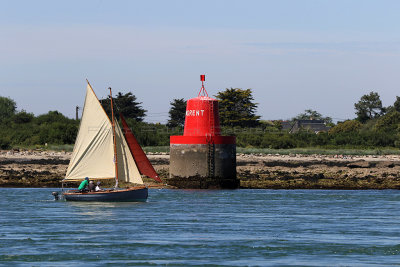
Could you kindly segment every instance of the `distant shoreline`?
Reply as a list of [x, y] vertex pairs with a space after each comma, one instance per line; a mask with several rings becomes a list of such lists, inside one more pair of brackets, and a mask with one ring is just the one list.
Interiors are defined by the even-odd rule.
[[[237, 154], [237, 176], [240, 180], [240, 188], [269, 189], [340, 189], [347, 190], [386, 189], [400, 189], [400, 155], [358, 156], [326, 155], [290, 155], [270, 154], [266, 155], [260, 154]], [[28, 188], [33, 187], [52, 187], [57, 188], [61, 187], [61, 180], [64, 176], [71, 156], [71, 152], [42, 151], [0, 151], [0, 187]], [[162, 179], [169, 176], [169, 155], [165, 153], [150, 153], [147, 155]], [[144, 180], [151, 185], [159, 187], [162, 186], [149, 179]]]

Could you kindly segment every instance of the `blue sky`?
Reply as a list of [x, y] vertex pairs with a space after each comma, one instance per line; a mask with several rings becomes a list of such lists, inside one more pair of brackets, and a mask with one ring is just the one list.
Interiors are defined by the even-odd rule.
[[105, 97], [110, 85], [115, 93], [132, 91], [148, 112], [147, 122], [165, 122], [168, 118], [169, 102], [176, 98], [188, 99], [197, 96], [200, 87], [199, 74], [206, 74], [206, 88], [211, 96], [226, 88], [252, 88], [255, 100], [259, 104], [258, 113], [264, 119], [289, 119], [309, 108], [316, 110], [324, 115], [339, 119], [355, 118], [354, 105], [362, 95], [375, 91], [379, 93], [385, 106], [392, 104], [399, 93], [400, 49], [400, 1], [337, 0], [293, 1], [226, 1], [222, 0], [206, 1], [151, 1], [0, 1], [0, 95], [14, 98], [19, 108], [39, 115], [50, 110], [58, 110], [70, 117], [74, 116], [75, 106], [83, 104], [85, 89], [85, 79], [88, 78], [99, 97]]

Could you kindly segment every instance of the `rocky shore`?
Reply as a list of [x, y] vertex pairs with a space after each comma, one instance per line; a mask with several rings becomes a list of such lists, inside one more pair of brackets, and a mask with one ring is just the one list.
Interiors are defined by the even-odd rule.
[[297, 189], [400, 189], [400, 159], [399, 155], [387, 156], [346, 156], [337, 155], [331, 156], [319, 155], [239, 155], [237, 163], [238, 177], [240, 177], [240, 187], [245, 188]]
[[[310, 155], [287, 155], [237, 154], [237, 175], [240, 180], [240, 188], [298, 189], [400, 189], [400, 155], [372, 156]], [[60, 187], [60, 181], [64, 176], [71, 156], [71, 152], [27, 151], [0, 151], [0, 187]], [[162, 179], [169, 176], [169, 155], [161, 153], [147, 155]], [[148, 179], [144, 180], [152, 186], [160, 186]]]
[[71, 153], [65, 152], [33, 151], [0, 151], [0, 187], [60, 187], [60, 181], [65, 175], [68, 166]]

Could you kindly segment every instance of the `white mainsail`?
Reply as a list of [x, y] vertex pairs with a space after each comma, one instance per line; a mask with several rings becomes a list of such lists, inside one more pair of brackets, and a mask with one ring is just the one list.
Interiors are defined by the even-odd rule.
[[[112, 124], [97, 98], [92, 88], [88, 83], [86, 94], [85, 102], [79, 129], [69, 166], [68, 167], [65, 180], [82, 180], [86, 177], [93, 179], [100, 179], [115, 178], [115, 173], [114, 150]], [[130, 152], [118, 123], [116, 123], [116, 139], [119, 180], [129, 182], [143, 184], [140, 174]]]

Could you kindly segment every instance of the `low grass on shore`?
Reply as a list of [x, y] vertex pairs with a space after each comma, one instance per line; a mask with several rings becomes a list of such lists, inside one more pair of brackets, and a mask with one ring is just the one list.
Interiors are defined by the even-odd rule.
[[[237, 153], [244, 154], [273, 154], [288, 155], [292, 154], [313, 155], [357, 155], [361, 156], [368, 155], [400, 155], [400, 149], [396, 148], [385, 148], [363, 149], [339, 148], [335, 149], [317, 148], [304, 148], [282, 149], [256, 148], [249, 148], [237, 147]], [[36, 150], [38, 149], [42, 150], [55, 151], [63, 151], [72, 152], [73, 148], [73, 144], [69, 144], [65, 145], [58, 145], [36, 146], [22, 147], [24, 146], [14, 147], [14, 149], [31, 150]], [[169, 153], [171, 147], [167, 146], [153, 146], [149, 147], [143, 147], [144, 153]]]
[[311, 155], [315, 154], [326, 155], [361, 155], [359, 156], [368, 155], [400, 155], [400, 149], [392, 148], [370, 149], [340, 149], [342, 148], [335, 149], [313, 148], [304, 148], [282, 149], [255, 148], [245, 148], [237, 147], [237, 153], [248, 154], [278, 154], [283, 155], [296, 154]]
[[[313, 148], [304, 148], [282, 149], [254, 148], [247, 148], [237, 147], [237, 153], [244, 154], [276, 154], [285, 155], [296, 154], [311, 155], [315, 154], [326, 155], [361, 155], [359, 156], [368, 155], [400, 155], [400, 149], [392, 148], [368, 149], [340, 149], [342, 148], [335, 149]], [[159, 146], [155, 147], [145, 147], [143, 148], [146, 153], [169, 153], [169, 146]]]

